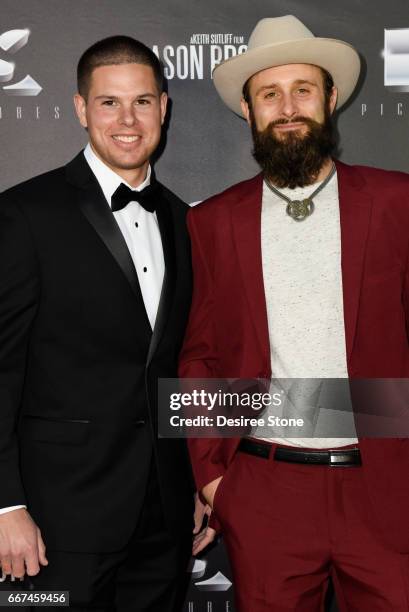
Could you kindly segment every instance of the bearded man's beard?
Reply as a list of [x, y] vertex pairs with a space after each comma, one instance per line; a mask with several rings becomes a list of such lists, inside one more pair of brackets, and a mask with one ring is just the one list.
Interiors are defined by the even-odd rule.
[[251, 110], [251, 123], [254, 147], [253, 156], [261, 167], [264, 175], [271, 183], [280, 188], [289, 187], [289, 188], [302, 187], [315, 183], [325, 161], [330, 156], [336, 145], [335, 130], [333, 126], [330, 114], [327, 108], [323, 124], [309, 118], [300, 116], [293, 118], [290, 122], [303, 122], [308, 129], [307, 133], [303, 134], [298, 130], [281, 133], [281, 137], [277, 137], [274, 133], [274, 125], [290, 123], [285, 119], [279, 119], [271, 122], [263, 131], [259, 132], [256, 127], [254, 115]]

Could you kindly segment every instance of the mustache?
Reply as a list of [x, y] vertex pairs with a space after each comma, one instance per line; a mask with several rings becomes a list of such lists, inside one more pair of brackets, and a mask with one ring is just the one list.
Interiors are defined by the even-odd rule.
[[321, 124], [310, 118], [299, 115], [301, 116], [296, 116], [289, 119], [282, 118], [278, 119], [272, 121], [268, 124], [267, 129], [275, 127], [277, 125], [283, 125], [295, 123], [303, 123], [309, 126], [316, 126]]

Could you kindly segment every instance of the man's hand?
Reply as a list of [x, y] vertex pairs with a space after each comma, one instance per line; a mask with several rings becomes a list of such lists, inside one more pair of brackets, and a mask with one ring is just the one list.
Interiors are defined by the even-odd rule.
[[196, 555], [209, 545], [216, 537], [216, 531], [212, 528], [207, 526], [197, 535], [196, 535], [193, 541], [192, 555]]
[[20, 579], [26, 573], [30, 576], [36, 575], [40, 570], [40, 564], [44, 566], [49, 564], [45, 554], [45, 546], [39, 529], [30, 516], [26, 509], [17, 509], [0, 515], [0, 563], [4, 574], [11, 574]]
[[205, 486], [202, 490], [202, 495], [208, 503], [205, 506], [201, 501], [197, 492], [195, 495], [195, 509], [194, 518], [195, 526], [193, 532], [196, 535], [193, 541], [192, 554], [196, 555], [209, 545], [216, 538], [216, 532], [213, 528], [206, 526], [200, 531], [205, 514], [209, 517], [212, 511], [214, 497], [222, 477], [219, 477]]
[[204, 516], [206, 515], [209, 517], [211, 513], [211, 507], [207, 504], [203, 504], [198, 493], [196, 491], [195, 496], [194, 524], [193, 534], [196, 535], [200, 532], [203, 522]]
[[210, 517], [212, 510], [209, 504], [203, 504], [198, 493], [195, 493], [195, 500], [194, 525], [193, 533], [195, 537], [193, 541], [192, 551], [192, 555], [196, 555], [204, 549], [209, 544], [213, 541], [216, 535], [216, 531], [210, 527], [205, 526], [200, 532], [205, 514]]
[[202, 494], [204, 498], [211, 507], [212, 509], [213, 507], [213, 503], [215, 494], [218, 487], [223, 477], [221, 476], [204, 486], [202, 490]]

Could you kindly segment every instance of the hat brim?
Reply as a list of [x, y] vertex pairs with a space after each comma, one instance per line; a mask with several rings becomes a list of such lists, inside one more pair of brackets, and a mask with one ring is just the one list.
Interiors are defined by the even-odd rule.
[[267, 45], [248, 50], [242, 54], [235, 56], [216, 66], [213, 72], [213, 78], [215, 87], [225, 104], [238, 115], [243, 116], [240, 103], [243, 86], [250, 77], [264, 69], [289, 64], [312, 64], [322, 67], [330, 73], [338, 90], [337, 108], [341, 107], [348, 99], [354, 90], [359, 77], [360, 69], [360, 58], [355, 49], [349, 44], [339, 40], [313, 37], [292, 41]]

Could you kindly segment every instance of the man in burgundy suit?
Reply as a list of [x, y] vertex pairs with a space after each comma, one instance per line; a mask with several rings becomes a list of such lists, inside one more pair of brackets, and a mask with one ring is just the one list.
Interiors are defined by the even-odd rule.
[[[254, 155], [263, 173], [233, 186], [189, 212], [188, 222], [193, 245], [194, 297], [179, 370], [184, 378], [348, 379], [353, 387], [356, 379], [404, 379], [409, 377], [409, 284], [408, 261], [409, 229], [409, 177], [405, 174], [343, 164], [332, 159], [335, 137], [330, 115], [350, 97], [358, 79], [360, 64], [358, 53], [343, 41], [316, 38], [296, 17], [288, 16], [260, 21], [250, 37], [248, 51], [219, 65], [214, 71], [214, 84], [228, 108], [245, 117], [253, 133]], [[347, 435], [284, 437], [256, 430], [244, 438], [190, 439], [190, 447], [197, 487], [212, 510], [210, 525], [196, 538], [196, 553], [213, 540], [216, 526], [221, 528], [232, 565], [239, 612], [291, 611], [311, 612], [322, 608], [329, 576], [333, 576], [339, 599], [348, 610], [407, 611], [409, 607], [409, 441], [405, 438], [367, 435], [353, 398], [355, 420]], [[386, 412], [393, 407], [386, 401], [381, 404]]]

